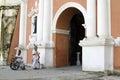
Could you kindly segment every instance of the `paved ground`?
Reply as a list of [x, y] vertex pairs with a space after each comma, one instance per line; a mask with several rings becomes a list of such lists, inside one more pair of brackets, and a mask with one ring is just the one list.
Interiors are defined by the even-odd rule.
[[60, 68], [50, 68], [46, 69], [34, 70], [32, 68], [28, 67], [27, 68], [26, 70], [17, 70], [15, 71], [10, 69], [9, 66], [0, 66], [0, 80], [120, 80], [120, 76], [106, 76], [102, 73], [98, 72], [100, 73], [88, 72], [83, 72], [81, 71], [81, 67], [77, 66], [68, 67]]

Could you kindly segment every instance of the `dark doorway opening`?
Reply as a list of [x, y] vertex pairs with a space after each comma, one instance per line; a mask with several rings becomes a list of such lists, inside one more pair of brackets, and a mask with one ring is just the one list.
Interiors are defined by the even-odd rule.
[[85, 28], [81, 25], [84, 24], [84, 18], [82, 13], [80, 12], [78, 13], [76, 13], [72, 18], [70, 24], [70, 31], [69, 36], [70, 34], [69, 39], [69, 65], [76, 65], [77, 63], [77, 52], [80, 52], [79, 58], [81, 65], [82, 63], [82, 48], [83, 47], [79, 46], [79, 41], [83, 39], [85, 36]]

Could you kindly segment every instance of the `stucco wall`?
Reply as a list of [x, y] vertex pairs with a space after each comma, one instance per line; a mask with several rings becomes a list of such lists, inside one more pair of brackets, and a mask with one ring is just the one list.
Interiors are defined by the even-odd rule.
[[[119, 5], [120, 1], [120, 0], [111, 0], [111, 19], [112, 25], [111, 23], [112, 29], [111, 28], [112, 32], [112, 36], [115, 38], [120, 36], [120, 8], [119, 10], [120, 4]], [[114, 67], [115, 69], [119, 69], [120, 71], [120, 47], [114, 47]]]
[[53, 12], [54, 16], [55, 14], [62, 5], [68, 2], [75, 2], [80, 4], [84, 7], [86, 8], [86, 0], [54, 0], [53, 5]]

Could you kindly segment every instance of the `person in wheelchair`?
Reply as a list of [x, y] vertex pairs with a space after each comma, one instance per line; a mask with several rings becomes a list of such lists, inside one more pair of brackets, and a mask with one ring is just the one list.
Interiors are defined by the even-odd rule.
[[22, 58], [21, 54], [21, 50], [19, 50], [17, 55], [15, 56], [15, 60], [19, 62], [21, 62], [23, 58]]
[[16, 54], [16, 56], [11, 60], [10, 67], [12, 70], [16, 70], [20, 68], [23, 70], [25, 70], [25, 65], [23, 61], [23, 59], [21, 55], [21, 49], [20, 51], [19, 49], [18, 54]]

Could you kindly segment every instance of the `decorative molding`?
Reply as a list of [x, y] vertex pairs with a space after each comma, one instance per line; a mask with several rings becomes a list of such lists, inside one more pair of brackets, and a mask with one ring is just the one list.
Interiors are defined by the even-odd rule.
[[86, 38], [80, 41], [79, 45], [82, 46], [110, 46], [114, 45], [114, 40], [111, 38], [103, 38], [96, 37], [92, 38]]
[[0, 10], [4, 10], [15, 9], [17, 10], [21, 7], [19, 5], [11, 5], [7, 6], [0, 6]]
[[82, 24], [83, 27], [86, 28], [87, 28], [87, 25], [86, 24]]
[[53, 41], [46, 42], [42, 41], [39, 41], [38, 43], [37, 38], [38, 35], [37, 34], [33, 34], [29, 36], [29, 43], [26, 48], [29, 49], [30, 48], [34, 48], [34, 43], [37, 47], [42, 48], [54, 48], [54, 46], [55, 46]]
[[17, 1], [21, 4], [22, 3], [27, 3], [29, 1], [27, 0], [19, 0]]
[[17, 11], [14, 9], [10, 9], [8, 10], [4, 10], [3, 14], [5, 15], [3, 16], [9, 17], [13, 17], [17, 15]]
[[20, 44], [15, 48], [13, 49], [18, 50], [27, 50], [27, 49], [26, 45], [22, 44]]
[[38, 13], [38, 9], [31, 8], [31, 11], [28, 15], [28, 17], [32, 17], [33, 15]]
[[57, 29], [52, 31], [54, 32], [52, 33], [56, 33], [69, 35], [69, 30], [67, 30]]
[[116, 37], [118, 38], [114, 39], [114, 45], [116, 46], [120, 46], [120, 37]]
[[38, 2], [36, 0], [34, 7], [34, 9], [32, 6], [30, 13], [29, 12], [28, 17], [32, 17], [33, 15], [38, 13], [38, 11], [39, 5], [38, 7]]
[[35, 45], [37, 41], [37, 35], [35, 34], [33, 34], [29, 36], [29, 44], [27, 45], [27, 49], [32, 48], [34, 47], [34, 43]]
[[85, 8], [81, 5], [79, 3], [73, 2], [67, 2], [69, 3], [65, 3], [62, 7], [59, 8], [55, 15], [53, 19], [53, 29], [57, 29], [56, 28], [57, 21], [62, 12], [68, 8], [73, 7], [77, 9], [82, 12], [83, 15], [85, 20], [85, 25], [87, 21], [87, 12]]

